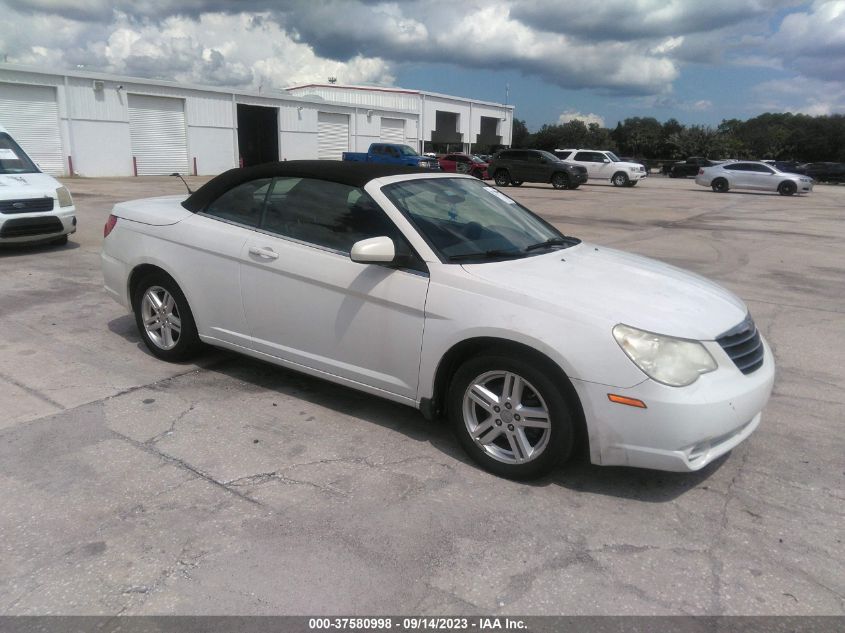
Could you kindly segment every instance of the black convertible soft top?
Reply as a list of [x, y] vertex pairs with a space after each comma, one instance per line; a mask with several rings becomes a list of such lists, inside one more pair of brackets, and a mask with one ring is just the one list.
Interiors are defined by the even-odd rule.
[[357, 187], [362, 187], [371, 180], [381, 177], [408, 174], [431, 173], [431, 171], [409, 166], [386, 164], [321, 160], [297, 160], [293, 161], [274, 162], [243, 168], [231, 169], [213, 178], [182, 202], [183, 207], [193, 212], [201, 211], [227, 191], [242, 183], [261, 178], [286, 177], [295, 177], [319, 179]]

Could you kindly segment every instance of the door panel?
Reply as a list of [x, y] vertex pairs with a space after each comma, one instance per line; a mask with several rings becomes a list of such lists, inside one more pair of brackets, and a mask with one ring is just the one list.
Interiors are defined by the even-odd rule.
[[257, 233], [244, 243], [241, 255], [241, 285], [244, 307], [252, 338], [251, 347], [264, 353], [409, 398], [416, 398], [420, 354], [428, 280], [427, 276], [380, 266], [354, 263], [346, 255], [267, 234]]
[[240, 285], [239, 272], [242, 247], [248, 236], [254, 235], [254, 230], [209, 217], [202, 214], [196, 214], [168, 229], [167, 260], [179, 262], [179, 269], [173, 271], [187, 297], [200, 334], [238, 345], [248, 345], [249, 332], [240, 298]]

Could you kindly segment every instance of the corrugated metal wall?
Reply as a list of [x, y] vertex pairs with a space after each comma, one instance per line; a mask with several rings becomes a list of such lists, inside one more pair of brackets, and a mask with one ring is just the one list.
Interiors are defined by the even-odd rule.
[[185, 103], [182, 99], [133, 94], [128, 96], [131, 145], [133, 156], [136, 162], [137, 175], [168, 175], [172, 173], [188, 173], [188, 163], [185, 112]]
[[[420, 133], [419, 94], [346, 90], [325, 95], [333, 103], [321, 103], [287, 93], [261, 95], [149, 82], [136, 78], [88, 74], [54, 74], [0, 64], [0, 85], [5, 83], [14, 88], [0, 89], [0, 98], [11, 102], [10, 91], [40, 90], [43, 95], [53, 95], [45, 102], [49, 112], [41, 111], [29, 120], [26, 114], [35, 112], [31, 106], [18, 102], [6, 106], [4, 117], [19, 120], [24, 138], [31, 129], [33, 147], [27, 148], [44, 168], [56, 174], [68, 173], [67, 157], [72, 156], [76, 174], [89, 177], [133, 175], [132, 156], [139, 158], [139, 173], [193, 172], [195, 164], [199, 174], [215, 174], [237, 165], [237, 135], [235, 109], [238, 103], [276, 107], [279, 112], [280, 155], [287, 159], [327, 157], [340, 158], [340, 153], [351, 148], [364, 152], [371, 142], [378, 141], [382, 132], [382, 118], [388, 120], [387, 127], [404, 125], [404, 142], [416, 147]], [[137, 119], [145, 108], [136, 108], [138, 97], [177, 99], [183, 106], [168, 132], [141, 131], [146, 126]], [[50, 124], [49, 134], [38, 131], [37, 125]], [[327, 115], [321, 125], [317, 118], [320, 111]]]
[[54, 175], [63, 175], [64, 167], [57, 93], [56, 88], [48, 86], [37, 86], [2, 83], [0, 87], [0, 122], [42, 171]]

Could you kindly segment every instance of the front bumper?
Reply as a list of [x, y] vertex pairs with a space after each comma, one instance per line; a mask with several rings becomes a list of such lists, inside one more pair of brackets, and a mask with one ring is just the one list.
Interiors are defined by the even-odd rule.
[[[669, 387], [648, 379], [631, 388], [623, 389], [581, 381], [572, 381], [582, 401], [587, 423], [592, 463], [606, 465], [622, 465], [670, 471], [686, 472], [699, 470], [746, 439], [759, 425], [762, 411], [770, 396], [774, 380], [774, 363], [770, 349], [764, 340], [764, 361], [760, 369], [744, 376], [715, 342], [704, 343], [719, 365], [717, 371], [701, 376], [692, 386], [677, 388]], [[644, 409], [613, 403], [607, 398], [610, 393], [641, 400], [648, 406]]]
[[59, 207], [49, 212], [18, 213], [12, 214], [0, 213], [0, 244], [29, 244], [43, 242], [48, 242], [75, 232], [77, 224], [74, 205], [66, 207]]

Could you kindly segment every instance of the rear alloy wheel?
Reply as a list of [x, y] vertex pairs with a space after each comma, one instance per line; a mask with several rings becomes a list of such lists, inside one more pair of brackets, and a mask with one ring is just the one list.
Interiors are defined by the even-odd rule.
[[560, 173], [556, 173], [552, 176], [551, 183], [555, 189], [569, 189], [569, 179], [567, 175], [559, 172]]
[[504, 169], [500, 169], [495, 172], [494, 180], [496, 185], [502, 187], [508, 186], [511, 182], [510, 175], [508, 171]]
[[778, 190], [779, 194], [783, 196], [790, 196], [794, 195], [797, 191], [797, 186], [794, 182], [790, 181], [784, 181], [779, 185]]
[[560, 390], [544, 368], [532, 363], [506, 356], [486, 355], [470, 359], [460, 367], [453, 377], [448, 396], [448, 410], [453, 429], [464, 449], [482, 467], [497, 475], [514, 479], [526, 479], [538, 477], [566, 460], [572, 451], [574, 432], [569, 407]]
[[727, 180], [723, 178], [717, 178], [712, 181], [711, 186], [714, 192], [721, 193], [726, 193], [729, 189], [729, 185]]
[[619, 187], [628, 186], [629, 179], [625, 173], [621, 172], [618, 172], [612, 177], [611, 181], [613, 185]]
[[163, 360], [174, 362], [188, 359], [197, 352], [200, 344], [195, 323], [186, 299], [178, 285], [168, 276], [163, 273], [153, 273], [143, 278], [136, 288], [133, 298], [133, 304], [137, 326], [145, 344], [152, 354]]

